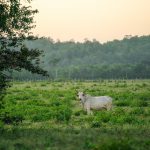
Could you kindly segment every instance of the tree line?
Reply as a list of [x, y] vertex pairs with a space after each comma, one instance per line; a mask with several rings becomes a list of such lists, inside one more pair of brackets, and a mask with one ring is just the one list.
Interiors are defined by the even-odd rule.
[[[83, 42], [76, 42], [72, 40], [63, 42], [59, 41], [55, 41], [51, 38], [44, 37], [34, 41], [24, 41], [28, 48], [33, 49], [39, 48], [43, 50], [43, 56], [40, 57], [39, 62], [40, 60], [40, 65], [44, 70], [48, 71], [49, 77], [47, 78], [54, 79], [81, 79], [85, 80], [106, 79], [123, 79], [146, 78], [150, 78], [150, 36], [126, 36], [121, 40], [115, 40], [104, 43], [103, 44], [96, 40], [90, 41], [87, 39]], [[30, 72], [23, 70], [21, 72], [13, 71], [12, 74], [14, 79], [23, 80], [27, 79], [32, 80], [45, 79], [45, 77], [38, 75], [31, 74]]]

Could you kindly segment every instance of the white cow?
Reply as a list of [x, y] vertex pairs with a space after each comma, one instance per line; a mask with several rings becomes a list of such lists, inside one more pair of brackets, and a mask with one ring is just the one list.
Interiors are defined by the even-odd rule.
[[87, 111], [87, 114], [91, 114], [92, 112], [91, 113], [92, 108], [94, 110], [98, 110], [102, 109], [111, 110], [112, 108], [112, 98], [108, 96], [103, 96], [93, 97], [89, 95], [86, 95], [82, 92], [78, 92], [78, 94], [77, 94], [79, 99], [80, 99], [84, 110]]

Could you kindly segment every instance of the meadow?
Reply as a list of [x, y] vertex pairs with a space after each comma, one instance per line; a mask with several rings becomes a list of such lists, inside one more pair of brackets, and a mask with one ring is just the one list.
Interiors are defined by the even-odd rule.
[[[5, 150], [28, 150], [32, 149], [41, 150], [63, 150], [61, 149], [70, 150], [119, 150], [146, 150], [150, 149], [150, 80], [100, 80], [96, 81], [62, 81], [57, 82], [52, 81], [22, 82], [13, 82], [11, 87], [8, 89], [7, 94], [4, 99], [5, 107], [0, 109], [1, 113], [0, 130], [0, 149]], [[99, 111], [94, 111], [92, 115], [88, 115], [83, 110], [80, 102], [76, 96], [76, 91], [82, 91], [93, 96], [108, 95], [113, 98], [113, 108], [110, 112], [105, 110]]]

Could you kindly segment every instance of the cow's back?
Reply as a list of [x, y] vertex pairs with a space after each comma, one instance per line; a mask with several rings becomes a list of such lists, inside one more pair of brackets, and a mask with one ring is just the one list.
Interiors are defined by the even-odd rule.
[[112, 98], [108, 96], [99, 96], [97, 97], [89, 97], [87, 100], [87, 104], [92, 108], [99, 109], [100, 108], [104, 108], [109, 102], [111, 105], [112, 101]]

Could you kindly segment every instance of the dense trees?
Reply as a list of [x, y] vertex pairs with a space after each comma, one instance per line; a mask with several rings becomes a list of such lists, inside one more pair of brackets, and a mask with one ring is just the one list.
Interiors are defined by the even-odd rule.
[[[44, 61], [44, 64], [40, 65], [49, 72], [51, 80], [52, 79], [102, 79], [100, 78], [107, 79], [130, 78], [128, 79], [137, 78], [150, 78], [150, 36], [143, 36], [139, 37], [135, 36], [134, 37], [130, 36], [131, 37], [126, 37], [122, 40], [116, 40], [102, 44], [95, 40], [91, 41], [87, 40], [83, 43], [71, 41], [61, 42], [56, 42], [50, 38], [44, 38], [37, 40], [33, 42], [28, 41], [26, 44], [29, 48], [39, 48], [44, 49], [44, 57], [40, 58], [40, 62]], [[15, 79], [40, 79], [44, 78], [37, 75], [32, 76], [25, 71], [24, 70], [21, 74], [16, 72], [14, 74]]]
[[39, 67], [39, 58], [38, 58], [41, 53], [41, 51], [37, 49], [28, 49], [23, 41], [26, 40], [33, 40], [38, 39], [35, 37], [31, 35], [33, 34], [29, 31], [34, 27], [33, 21], [33, 17], [36, 12], [37, 14], [37, 10], [32, 10], [30, 6], [22, 6], [20, 0], [0, 0], [0, 99], [2, 99], [3, 95], [4, 92], [8, 85], [8, 77], [7, 75], [10, 70], [20, 70], [23, 68], [32, 72], [44, 75], [46, 75], [46, 71], [45, 71]]

